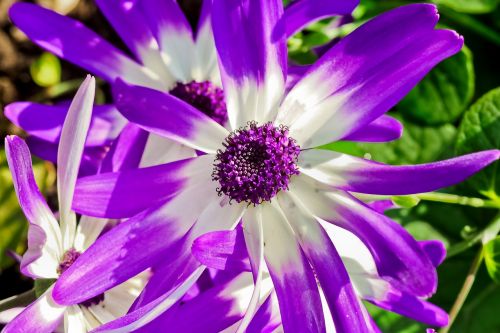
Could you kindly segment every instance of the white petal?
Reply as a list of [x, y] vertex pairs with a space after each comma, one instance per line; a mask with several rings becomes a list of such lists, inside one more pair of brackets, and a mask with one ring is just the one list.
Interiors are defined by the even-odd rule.
[[58, 181], [57, 185], [60, 211], [60, 221], [64, 250], [67, 250], [73, 246], [74, 235], [76, 231], [76, 218], [71, 209], [72, 201], [82, 155], [88, 130], [90, 124], [95, 92], [95, 79], [88, 75], [86, 79], [82, 84], [76, 94], [70, 106], [65, 120], [62, 129], [57, 159], [57, 175]]

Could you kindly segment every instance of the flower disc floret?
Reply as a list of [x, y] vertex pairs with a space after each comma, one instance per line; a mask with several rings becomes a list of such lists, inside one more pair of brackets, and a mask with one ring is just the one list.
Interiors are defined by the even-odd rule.
[[230, 134], [223, 143], [224, 149], [217, 152], [212, 177], [213, 181], [218, 181], [220, 186], [216, 189], [219, 195], [226, 195], [232, 200], [256, 205], [266, 201], [270, 201], [280, 190], [287, 190], [291, 175], [299, 174], [297, 163], [300, 148], [294, 139], [288, 136], [288, 128], [284, 126], [275, 127], [271, 122], [260, 126], [255, 122], [250, 122], [247, 126]]
[[223, 90], [212, 83], [208, 81], [200, 82], [193, 81], [187, 84], [177, 83], [175, 87], [170, 92], [170, 94], [182, 100], [201, 111], [218, 123], [224, 126], [227, 121], [227, 110], [224, 98]]

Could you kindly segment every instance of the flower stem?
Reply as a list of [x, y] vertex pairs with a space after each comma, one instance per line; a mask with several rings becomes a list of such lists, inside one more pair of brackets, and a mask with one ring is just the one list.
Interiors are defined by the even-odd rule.
[[17, 307], [23, 307], [28, 305], [36, 299], [35, 291], [36, 290], [32, 289], [28, 291], [18, 295], [16, 295], [0, 301], [0, 312], [11, 309]]
[[484, 258], [483, 249], [482, 245], [472, 263], [466, 278], [462, 287], [450, 311], [450, 317], [449, 324], [445, 327], [440, 330], [439, 333], [448, 333], [455, 320], [463, 305], [471, 289], [476, 277], [478, 271]]
[[478, 198], [472, 197], [468, 197], [445, 193], [437, 192], [429, 192], [413, 195], [421, 200], [438, 202], [468, 206], [471, 206], [477, 208], [500, 208], [500, 203], [492, 200], [486, 200]]

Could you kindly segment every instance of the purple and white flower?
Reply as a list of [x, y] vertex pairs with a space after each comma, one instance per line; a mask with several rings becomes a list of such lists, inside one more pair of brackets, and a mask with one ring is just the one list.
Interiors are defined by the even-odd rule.
[[[22, 209], [30, 224], [28, 235], [28, 248], [21, 261], [21, 270], [23, 274], [36, 280], [41, 279], [55, 280], [97, 239], [107, 224], [105, 220], [82, 216], [77, 225], [75, 212], [71, 209], [78, 170], [90, 122], [95, 89], [95, 79], [89, 76], [82, 84], [70, 106], [62, 130], [57, 159], [57, 180], [59, 211], [59, 219], [54, 215], [40, 192], [34, 178], [30, 152], [25, 142], [17, 136], [8, 136], [5, 141], [6, 155], [12, 175], [17, 196]], [[125, 314], [145, 285], [146, 272], [120, 284], [102, 294], [79, 303], [64, 305], [57, 304], [52, 297], [53, 286], [51, 286], [34, 302], [12, 319], [2, 332], [52, 332], [60, 325], [64, 317], [64, 332], [87, 332], [92, 329]]]
[[[149, 323], [177, 302], [206, 269], [190, 253], [194, 240], [208, 232], [234, 228], [242, 219], [243, 233], [255, 283], [253, 294], [238, 329], [243, 331], [266, 297], [261, 288], [265, 271], [269, 272], [278, 299], [282, 325], [286, 332], [325, 332], [321, 298], [322, 293], [330, 309], [336, 329], [341, 332], [369, 332], [376, 330], [359, 300], [360, 296], [381, 306], [439, 326], [445, 323], [442, 311], [422, 300], [435, 292], [437, 286], [436, 259], [398, 224], [366, 205], [351, 194], [400, 195], [432, 191], [461, 181], [499, 158], [500, 152], [496, 150], [481, 152], [434, 163], [414, 166], [391, 166], [335, 152], [312, 149], [326, 143], [368, 133], [383, 142], [387, 134], [371, 125], [400, 100], [436, 64], [459, 51], [464, 41], [454, 31], [434, 29], [439, 17], [433, 5], [409, 5], [385, 13], [365, 24], [335, 45], [313, 65], [289, 91], [285, 93], [287, 67], [286, 34], [281, 1], [215, 0], [212, 10], [213, 27], [227, 106], [230, 130], [183, 101], [155, 90], [118, 81], [114, 87], [116, 106], [125, 117], [145, 130], [181, 143], [203, 153], [197, 157], [147, 168], [98, 175], [81, 179], [76, 188], [74, 210], [87, 215], [114, 218], [132, 217], [103, 236], [66, 271], [55, 284], [53, 296], [59, 304], [72, 304], [95, 296], [150, 267], [159, 267], [129, 314], [102, 327], [97, 331], [127, 332]], [[332, 240], [321, 224], [327, 222], [345, 230], [359, 239], [374, 263], [368, 270], [363, 259], [353, 257], [351, 266], [342, 261], [334, 233]], [[414, 305], [419, 313], [408, 311], [408, 304]]]
[[[38, 6], [26, 3], [17, 3], [12, 6], [9, 13], [12, 20], [35, 43], [62, 58], [79, 66], [111, 83], [118, 78], [130, 83], [164, 91], [194, 106], [222, 125], [227, 124], [227, 113], [220, 82], [220, 78], [211, 24], [212, 0], [203, 0], [197, 25], [193, 30], [176, 0], [96, 0], [96, 4], [134, 56], [128, 56], [79, 22]], [[194, 150], [152, 133], [142, 133], [132, 126], [125, 127], [126, 121], [112, 104], [96, 106], [84, 155], [83, 166], [87, 173], [96, 172], [108, 145], [124, 130], [126, 138], [135, 137], [127, 146], [143, 153], [139, 161], [141, 166], [150, 166], [196, 156]], [[54, 162], [62, 124], [67, 109], [63, 106], [50, 106], [27, 102], [20, 102], [7, 105], [5, 114], [11, 121], [22, 128], [31, 135], [28, 142], [32, 151], [38, 156]], [[359, 1], [301, 0], [293, 3], [286, 11], [287, 33], [291, 35], [309, 23], [328, 16], [350, 14]]]

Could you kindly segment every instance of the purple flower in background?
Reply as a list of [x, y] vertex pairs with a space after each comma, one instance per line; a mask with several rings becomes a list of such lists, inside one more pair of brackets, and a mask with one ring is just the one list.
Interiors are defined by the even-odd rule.
[[[82, 153], [90, 122], [95, 88], [95, 79], [89, 76], [81, 86], [70, 106], [62, 130], [58, 156], [57, 182], [60, 210], [58, 219], [53, 214], [39, 190], [33, 175], [30, 152], [25, 142], [17, 136], [8, 136], [5, 141], [7, 159], [13, 178], [15, 189], [22, 209], [30, 224], [28, 235], [28, 248], [21, 261], [21, 270], [23, 274], [34, 279], [56, 279], [73, 264], [78, 257], [95, 241], [106, 225], [105, 221], [85, 216], [82, 216], [77, 226], [76, 216], [71, 207], [76, 180]], [[53, 286], [49, 287], [40, 297], [9, 322], [2, 332], [53, 332], [62, 322], [64, 317], [64, 332], [85, 332], [124, 314], [144, 287], [144, 277], [135, 277], [109, 290], [105, 293], [79, 303], [64, 305], [56, 304], [52, 297]]]
[[[437, 285], [436, 266], [443, 254], [419, 243], [401, 226], [357, 199], [352, 192], [380, 195], [402, 195], [431, 191], [457, 183], [498, 159], [500, 154], [497, 150], [481, 152], [434, 163], [414, 166], [391, 166], [335, 152], [313, 149], [326, 143], [347, 138], [354, 140], [371, 136], [378, 141], [386, 140], [387, 132], [379, 131], [375, 123], [439, 62], [459, 51], [464, 41], [454, 31], [434, 29], [439, 17], [433, 5], [409, 5], [387, 12], [366, 23], [332, 47], [285, 93], [287, 69], [286, 28], [281, 0], [216, 0], [212, 9], [212, 19], [230, 126], [229, 130], [190, 105], [168, 94], [118, 81], [114, 87], [116, 106], [125, 117], [147, 131], [178, 142], [204, 153], [197, 157], [146, 168], [81, 178], [76, 189], [74, 209], [83, 214], [100, 217], [130, 218], [97, 240], [56, 282], [53, 294], [59, 304], [72, 304], [95, 296], [150, 267], [157, 267], [154, 275], [128, 315], [101, 327], [98, 331], [128, 332], [151, 322], [175, 304], [207, 269], [190, 253], [194, 240], [208, 232], [233, 229], [242, 219], [244, 241], [255, 283], [245, 316], [232, 319], [242, 332], [266, 302], [267, 294], [261, 289], [268, 271], [278, 300], [282, 326], [286, 332], [325, 332], [321, 293], [325, 298], [336, 328], [339, 332], [369, 332], [376, 330], [358, 298], [365, 298], [382, 307], [436, 325], [444, 325], [447, 319], [443, 312], [422, 300], [435, 292]], [[330, 223], [352, 234], [364, 245], [373, 263], [371, 269], [354, 256], [348, 265], [341, 258], [335, 233], [331, 238], [320, 223]], [[215, 301], [205, 308], [218, 307]]]
[[[193, 30], [177, 2], [172, 0], [95, 0], [98, 7], [132, 53], [131, 58], [79, 22], [38, 6], [26, 3], [15, 3], [10, 10], [11, 20], [35, 43], [62, 58], [79, 66], [111, 83], [119, 77], [129, 83], [168, 92], [195, 107], [222, 125], [226, 125], [227, 114], [222, 92], [210, 17], [212, 12], [212, 0], [203, 0], [198, 23]], [[121, 145], [137, 151], [135, 158], [141, 166], [150, 166], [196, 156], [194, 150], [153, 133], [148, 134], [133, 126], [125, 126], [126, 122], [113, 105], [95, 106], [94, 114], [84, 155], [83, 166], [87, 174], [96, 172], [109, 144], [122, 132], [124, 139]], [[50, 106], [27, 102], [17, 102], [6, 107], [5, 114], [14, 123], [31, 135], [28, 142], [32, 151], [44, 159], [56, 162], [57, 146], [66, 110], [64, 106]], [[287, 33], [291, 35], [309, 23], [328, 16], [348, 14], [356, 7], [358, 0], [339, 1], [321, 0], [302, 0], [296, 2], [286, 10]]]

